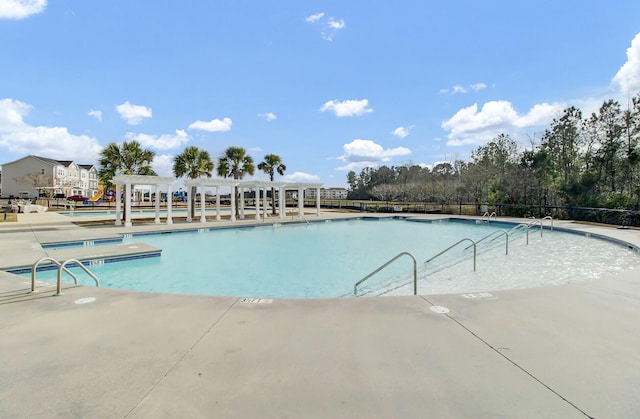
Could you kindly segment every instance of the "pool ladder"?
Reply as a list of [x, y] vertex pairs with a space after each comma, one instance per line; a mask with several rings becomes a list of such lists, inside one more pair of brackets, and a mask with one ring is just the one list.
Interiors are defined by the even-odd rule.
[[63, 270], [73, 278], [75, 286], [78, 284], [77, 277], [65, 266], [70, 263], [75, 263], [89, 275], [96, 282], [96, 287], [100, 286], [98, 278], [81, 262], [76, 259], [69, 259], [61, 263], [57, 260], [51, 257], [44, 257], [33, 263], [31, 270], [31, 293], [37, 292], [35, 288], [37, 267], [43, 262], [47, 261], [51, 262], [57, 266], [57, 287], [55, 296], [59, 296], [62, 295], [61, 288], [61, 279]]
[[488, 211], [483, 214], [482, 219], [483, 222], [487, 222], [488, 223], [491, 219], [492, 218], [495, 220], [497, 220], [497, 216], [495, 211], [490, 214]]
[[[543, 221], [548, 219], [551, 220], [551, 229], [553, 229], [553, 219], [550, 215], [541, 220], [535, 219], [528, 223], [522, 223], [517, 225], [508, 231], [502, 229], [494, 231], [476, 241], [469, 238], [464, 238], [460, 240], [424, 262], [425, 265], [445, 254], [459, 245], [466, 242], [471, 242], [471, 245], [464, 249], [466, 250], [473, 247], [473, 271], [476, 272], [477, 262], [477, 245], [482, 242], [496, 235], [505, 235], [505, 254], [508, 255], [509, 241], [510, 234], [520, 229], [526, 230], [526, 243], [528, 246], [529, 240], [529, 229], [538, 225], [540, 226], [540, 234], [542, 238], [543, 226]], [[402, 252], [354, 284], [353, 294], [357, 296], [357, 290], [358, 286], [394, 262], [402, 256], [406, 255], [410, 256], [413, 261], [413, 295], [417, 295], [417, 264], [416, 259], [410, 252]], [[498, 239], [495, 236], [492, 241]]]

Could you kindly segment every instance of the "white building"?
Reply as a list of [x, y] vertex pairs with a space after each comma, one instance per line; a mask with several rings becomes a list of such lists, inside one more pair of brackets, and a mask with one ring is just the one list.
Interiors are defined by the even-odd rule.
[[46, 193], [49, 197], [60, 193], [65, 196], [76, 195], [91, 197], [98, 191], [98, 181], [97, 170], [94, 165], [78, 164], [72, 161], [64, 161], [30, 155], [15, 161], [3, 164], [2, 169], [1, 188], [3, 197], [36, 197], [41, 193]]
[[[347, 189], [343, 188], [331, 187], [333, 188], [320, 188], [319, 191], [321, 199], [346, 199], [348, 194]], [[316, 198], [316, 188], [305, 189], [305, 198]]]

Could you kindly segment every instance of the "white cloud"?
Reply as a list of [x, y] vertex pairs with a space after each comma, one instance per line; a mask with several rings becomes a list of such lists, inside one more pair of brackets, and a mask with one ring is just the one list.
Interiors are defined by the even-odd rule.
[[325, 12], [314, 14], [306, 17], [305, 21], [309, 23], [317, 23], [321, 24], [323, 28], [321, 34], [324, 39], [328, 41], [332, 41], [337, 31], [343, 29], [346, 25], [344, 19], [337, 19], [333, 17], [325, 18]]
[[258, 114], [258, 116], [264, 119], [268, 122], [272, 121], [277, 119], [277, 115], [271, 112], [266, 112], [268, 113]]
[[392, 131], [392, 134], [402, 139], [406, 138], [410, 133], [410, 130], [415, 126], [411, 125], [413, 126], [405, 127], [401, 126]]
[[484, 83], [480, 82], [478, 83], [472, 84], [467, 87], [459, 84], [455, 85], [451, 88], [444, 88], [439, 90], [439, 94], [445, 94], [449, 93], [454, 94], [465, 94], [469, 92], [469, 88], [475, 92], [485, 89], [488, 86]]
[[99, 110], [90, 110], [88, 113], [88, 115], [93, 117], [100, 122], [102, 122], [102, 112]]
[[566, 105], [558, 103], [549, 104], [545, 103], [534, 105], [527, 114], [519, 115], [510, 102], [506, 101], [492, 101], [484, 104], [479, 112], [477, 104], [460, 110], [448, 120], [442, 122], [442, 128], [449, 131], [447, 146], [455, 146], [469, 144], [483, 144], [501, 133], [508, 133], [515, 130], [549, 124], [552, 119], [562, 112]]
[[328, 19], [328, 23], [327, 23], [330, 28], [337, 31], [337, 30], [342, 29], [345, 27], [345, 23], [343, 19], [336, 19], [332, 17]]
[[623, 66], [617, 72], [612, 81], [613, 83], [618, 85], [622, 94], [625, 95], [629, 94], [633, 96], [640, 90], [640, 33], [638, 33], [631, 42], [631, 46], [626, 50], [627, 60]]
[[347, 165], [338, 168], [337, 170], [353, 170], [369, 166], [375, 166], [382, 162], [390, 161], [394, 157], [411, 154], [411, 150], [405, 147], [401, 147], [385, 149], [380, 145], [370, 140], [356, 139], [343, 145], [344, 154], [337, 158], [347, 163]]
[[309, 16], [305, 18], [305, 21], [308, 22], [312, 23], [317, 21], [324, 17], [325, 13], [323, 12], [319, 12], [321, 13], [314, 14]]
[[174, 176], [173, 171], [173, 164], [174, 156], [169, 154], [164, 154], [162, 155], [155, 155], [152, 163], [152, 167], [155, 172], [160, 176]]
[[59, 127], [32, 126], [24, 122], [24, 118], [32, 107], [28, 104], [12, 99], [0, 99], [0, 148], [5, 148], [14, 153], [31, 154], [54, 158], [75, 160], [84, 163], [90, 163], [96, 160], [102, 148], [98, 143], [97, 139], [84, 135], [72, 135], [66, 127]]
[[293, 172], [295, 173], [285, 175], [282, 177], [283, 181], [290, 182], [308, 182], [317, 181], [320, 179], [319, 176], [309, 174], [302, 172]]
[[374, 109], [368, 108], [368, 99], [363, 99], [361, 100], [346, 100], [342, 102], [331, 100], [323, 104], [320, 109], [320, 112], [333, 111], [337, 117], [353, 116], [359, 116], [364, 114], [373, 112]]
[[339, 29], [343, 29], [346, 25], [344, 20], [340, 19], [336, 20], [336, 19], [332, 17], [328, 19], [326, 31], [325, 29], [322, 33], [323, 39], [332, 42], [334, 37]]
[[144, 147], [151, 147], [160, 150], [167, 150], [177, 148], [182, 146], [190, 140], [190, 136], [183, 130], [176, 130], [174, 134], [165, 134], [158, 136], [140, 133], [127, 133], [125, 137], [127, 141], [136, 140]]
[[0, 0], [0, 19], [21, 19], [43, 12], [47, 4], [47, 0]]
[[123, 120], [124, 119], [129, 125], [136, 125], [140, 124], [143, 119], [152, 117], [152, 109], [144, 106], [138, 105], [134, 105], [127, 101], [124, 103], [116, 106], [115, 108]]
[[189, 125], [188, 129], [192, 129], [213, 132], [225, 132], [231, 130], [232, 122], [231, 118], [226, 117], [222, 120], [218, 119], [214, 119], [210, 121], [203, 121], [199, 120]]

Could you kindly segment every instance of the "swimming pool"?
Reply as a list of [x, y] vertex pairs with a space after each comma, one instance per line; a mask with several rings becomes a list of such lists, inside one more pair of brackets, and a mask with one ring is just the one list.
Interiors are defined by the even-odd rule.
[[[464, 237], [477, 240], [495, 230], [510, 228], [510, 224], [445, 221], [441, 222], [414, 222], [402, 219], [361, 219], [303, 224], [217, 229], [126, 237], [122, 243], [143, 242], [163, 249], [162, 256], [114, 263], [94, 263], [90, 269], [100, 278], [101, 286], [141, 291], [247, 297], [288, 298], [338, 297], [352, 295], [354, 283], [399, 253], [406, 251], [416, 256], [419, 264], [419, 294], [432, 294], [480, 291], [546, 285], [596, 277], [628, 267], [632, 268], [640, 266], [638, 253], [608, 242], [578, 235], [546, 230], [541, 238], [538, 228], [531, 230], [529, 245], [525, 244], [523, 231], [511, 237], [509, 256], [504, 255], [504, 239], [488, 240], [481, 246], [476, 272], [472, 271], [471, 252], [462, 245], [433, 264], [425, 266], [424, 261]], [[401, 259], [365, 284], [360, 293], [368, 295], [395, 294], [411, 294], [411, 261]], [[38, 273], [38, 280], [55, 280], [55, 271]], [[86, 277], [87, 286], [93, 283]]]

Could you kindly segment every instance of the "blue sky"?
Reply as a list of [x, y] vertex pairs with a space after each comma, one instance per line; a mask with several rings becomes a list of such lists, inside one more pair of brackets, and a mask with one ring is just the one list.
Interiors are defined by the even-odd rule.
[[606, 99], [618, 99], [624, 104], [640, 91], [640, 2], [636, 1], [499, 1], [447, 1], [398, 0], [393, 2], [349, 1], [249, 1], [243, 0], [170, 2], [55, 0], [0, 0], [0, 164], [31, 154], [94, 164], [104, 144], [135, 139], [157, 153], [153, 166], [160, 175], [171, 175], [172, 158], [190, 144], [208, 150], [215, 159], [229, 146], [243, 146], [258, 164], [266, 153], [279, 154], [287, 166], [286, 180], [321, 182], [326, 186], [346, 186], [346, 172], [368, 166], [435, 163], [469, 158], [470, 152], [504, 132], [526, 147], [538, 140], [550, 121], [571, 104], [590, 114]]

